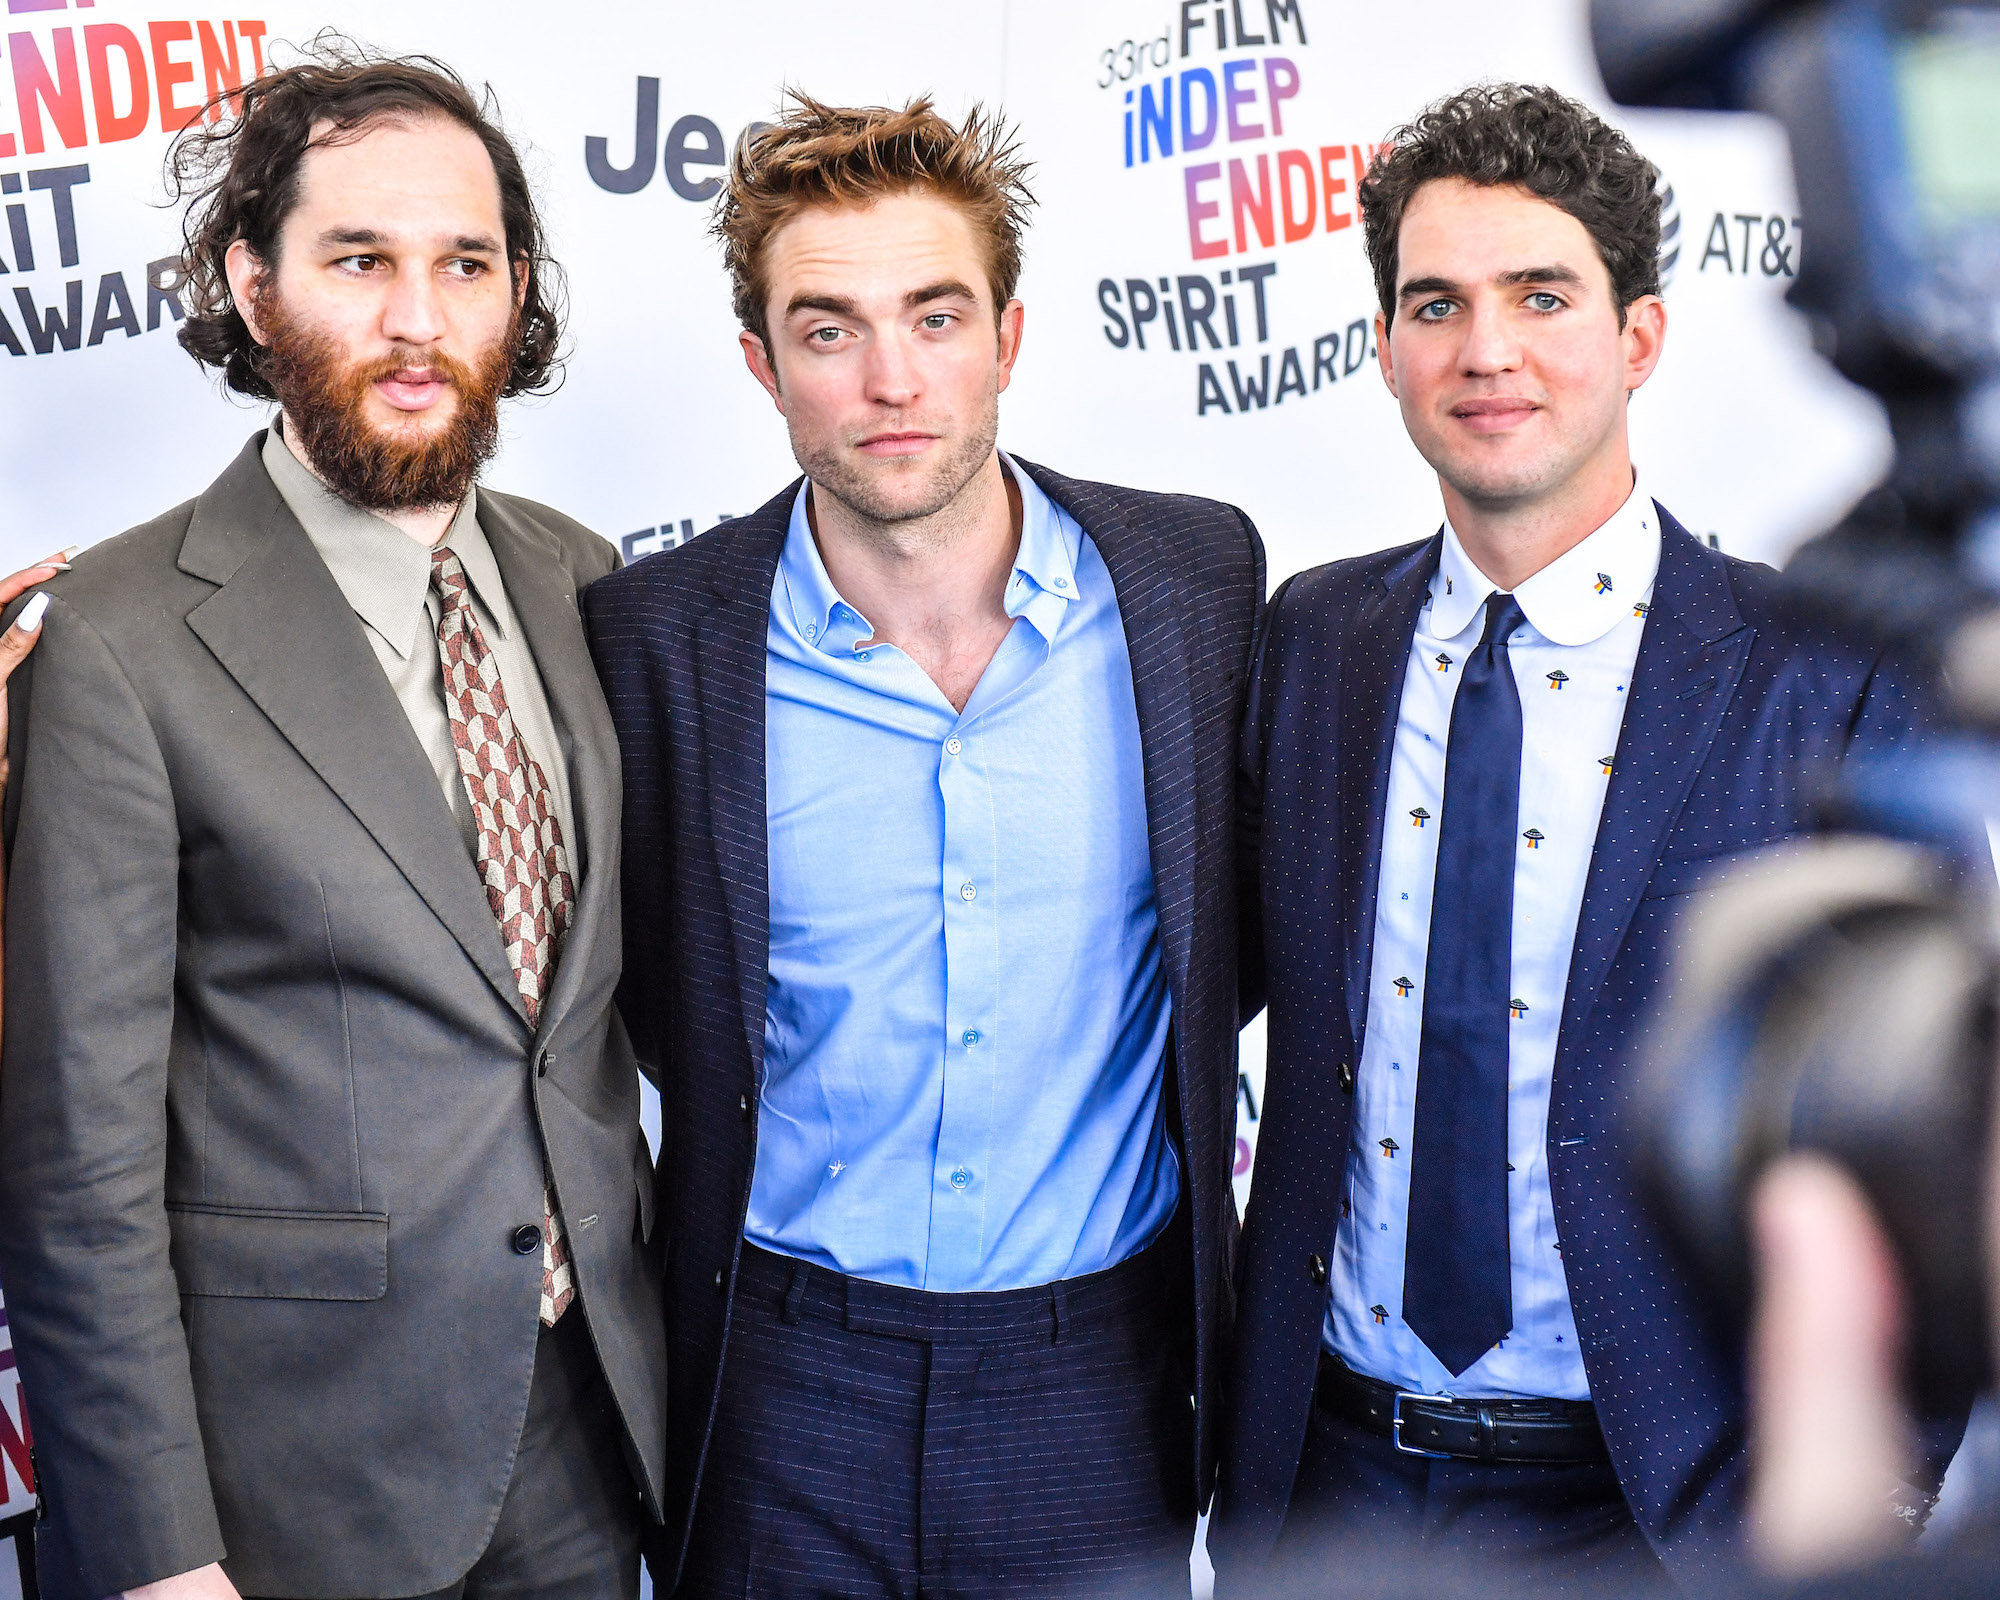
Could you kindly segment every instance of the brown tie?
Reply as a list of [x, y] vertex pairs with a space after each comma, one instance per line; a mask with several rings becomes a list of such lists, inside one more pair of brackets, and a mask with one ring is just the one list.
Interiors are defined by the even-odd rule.
[[[566, 847], [545, 774], [524, 745], [511, 714], [499, 670], [471, 604], [469, 584], [461, 561], [442, 545], [432, 553], [432, 586], [440, 601], [438, 637], [447, 712], [477, 833], [476, 860], [531, 1027], [538, 1020], [575, 900]], [[541, 1321], [552, 1327], [574, 1298], [569, 1248], [551, 1186], [545, 1176]]]

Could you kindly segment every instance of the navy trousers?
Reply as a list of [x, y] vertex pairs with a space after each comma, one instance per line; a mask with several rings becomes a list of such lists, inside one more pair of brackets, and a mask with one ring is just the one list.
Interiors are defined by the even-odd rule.
[[1345, 1572], [1350, 1581], [1340, 1593], [1383, 1592], [1362, 1575], [1402, 1578], [1397, 1587], [1410, 1594], [1410, 1577], [1421, 1572], [1438, 1593], [1508, 1593], [1640, 1596], [1673, 1594], [1664, 1569], [1636, 1525], [1610, 1464], [1494, 1464], [1406, 1455], [1391, 1441], [1315, 1406], [1269, 1585], [1253, 1586], [1262, 1593], [1320, 1593], [1325, 1584], [1300, 1585], [1307, 1575]]
[[851, 1278], [746, 1245], [735, 1292], [722, 1390], [694, 1520], [681, 1597], [1095, 1595], [1187, 1596], [1195, 1510], [1191, 1386], [1182, 1352], [1191, 1320], [1170, 1290], [1159, 1244], [1111, 1270], [1038, 1288], [989, 1294], [937, 1295]]

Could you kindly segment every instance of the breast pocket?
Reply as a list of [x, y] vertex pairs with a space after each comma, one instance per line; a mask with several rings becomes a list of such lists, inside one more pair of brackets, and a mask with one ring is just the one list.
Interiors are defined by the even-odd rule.
[[1719, 883], [1737, 866], [1749, 859], [1752, 851], [1741, 851], [1678, 859], [1670, 857], [1661, 861], [1648, 881], [1643, 898], [1649, 901], [1683, 896]]
[[169, 1203], [171, 1263], [183, 1295], [335, 1301], [367, 1301], [384, 1298], [387, 1290], [389, 1217], [383, 1213], [306, 1211]]

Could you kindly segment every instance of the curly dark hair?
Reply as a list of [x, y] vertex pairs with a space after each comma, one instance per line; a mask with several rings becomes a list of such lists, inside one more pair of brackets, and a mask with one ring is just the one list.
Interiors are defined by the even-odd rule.
[[1399, 228], [1413, 196], [1427, 182], [1456, 178], [1481, 186], [1521, 188], [1570, 214], [1588, 231], [1609, 273], [1622, 328], [1627, 307], [1641, 297], [1660, 293], [1661, 204], [1658, 169], [1619, 132], [1582, 104], [1542, 85], [1491, 84], [1471, 87], [1437, 102], [1392, 134], [1359, 187], [1366, 249], [1384, 316], [1394, 317]]
[[428, 55], [379, 56], [330, 29], [316, 36], [292, 65], [270, 71], [238, 90], [221, 95], [176, 138], [167, 158], [169, 191], [175, 201], [188, 198], [182, 258], [189, 312], [177, 338], [198, 361], [218, 369], [225, 387], [265, 401], [278, 398], [259, 369], [262, 352], [233, 300], [225, 271], [227, 250], [240, 238], [267, 267], [276, 265], [283, 223], [298, 201], [299, 173], [309, 149], [351, 139], [382, 119], [447, 118], [477, 135], [491, 159], [498, 180], [507, 254], [527, 276], [515, 351], [504, 395], [549, 391], [559, 384], [564, 287], [518, 154], [500, 126], [490, 88], [478, 99], [448, 65]]
[[733, 152], [728, 181], [717, 201], [710, 230], [723, 244], [725, 265], [731, 276], [734, 308], [743, 328], [767, 339], [764, 250], [772, 234], [802, 211], [815, 206], [868, 205], [883, 197], [917, 190], [931, 192], [962, 208], [981, 242], [998, 315], [1012, 298], [1020, 276], [1028, 210], [1035, 202], [1027, 182], [1032, 166], [1021, 156], [1015, 134], [1000, 117], [975, 104], [956, 127], [940, 115], [927, 95], [900, 107], [837, 108], [791, 90], [777, 120], [748, 127]]

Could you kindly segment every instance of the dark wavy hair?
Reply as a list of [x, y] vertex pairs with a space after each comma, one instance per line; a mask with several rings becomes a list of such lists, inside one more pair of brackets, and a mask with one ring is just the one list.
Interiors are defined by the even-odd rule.
[[219, 97], [178, 136], [167, 157], [169, 191], [175, 201], [188, 199], [182, 260], [188, 309], [178, 340], [199, 362], [218, 369], [225, 387], [262, 400], [278, 398], [259, 370], [262, 352], [231, 296], [224, 263], [230, 245], [241, 238], [265, 266], [276, 266], [283, 223], [298, 201], [300, 169], [310, 149], [352, 139], [380, 121], [443, 117], [462, 126], [481, 139], [497, 175], [508, 258], [526, 271], [525, 296], [505, 395], [546, 392], [559, 384], [564, 287], [518, 154], [500, 126], [490, 88], [478, 99], [448, 65], [428, 55], [384, 58], [328, 29], [316, 36], [293, 65], [267, 72], [237, 92]]
[[1588, 231], [1608, 272], [1622, 328], [1626, 309], [1639, 298], [1660, 293], [1661, 204], [1658, 171], [1624, 136], [1580, 103], [1544, 86], [1493, 84], [1470, 87], [1433, 104], [1411, 122], [1393, 132], [1359, 188], [1366, 249], [1384, 316], [1394, 318], [1400, 223], [1415, 193], [1428, 182], [1456, 178], [1485, 187], [1519, 187], [1570, 214]]

